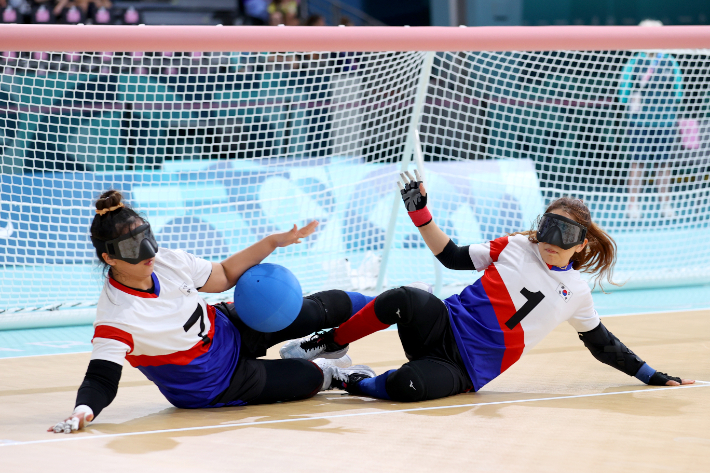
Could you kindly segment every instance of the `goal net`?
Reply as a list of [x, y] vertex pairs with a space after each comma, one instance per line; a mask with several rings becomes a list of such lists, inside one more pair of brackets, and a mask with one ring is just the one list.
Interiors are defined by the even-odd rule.
[[478, 243], [512, 232], [529, 229], [548, 203], [564, 194], [585, 200], [596, 222], [612, 235], [620, 247], [616, 279], [632, 287], [697, 284], [710, 281], [710, 247], [708, 243], [710, 126], [708, 116], [708, 50], [599, 50], [595, 51], [321, 52], [3, 52], [0, 61], [0, 318], [21, 320], [39, 312], [50, 325], [70, 308], [92, 310], [104, 279], [88, 235], [96, 197], [108, 188], [120, 189], [131, 205], [149, 220], [161, 247], [182, 249], [216, 262], [270, 234], [318, 219], [317, 232], [299, 245], [278, 249], [267, 261], [286, 266], [297, 275], [305, 293], [331, 288], [372, 291], [420, 280], [439, 285], [464, 285], [480, 275], [441, 269], [408, 219], [395, 187], [398, 172], [416, 167], [424, 172], [434, 221], [459, 245]]

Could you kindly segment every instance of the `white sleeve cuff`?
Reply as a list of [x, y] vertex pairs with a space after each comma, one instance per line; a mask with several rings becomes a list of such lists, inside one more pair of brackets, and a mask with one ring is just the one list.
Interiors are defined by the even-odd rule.
[[89, 406], [85, 405], [78, 405], [80, 406], [76, 406], [73, 412], [73, 415], [81, 414], [85, 414], [85, 418], [90, 414], [93, 418], [93, 411]]

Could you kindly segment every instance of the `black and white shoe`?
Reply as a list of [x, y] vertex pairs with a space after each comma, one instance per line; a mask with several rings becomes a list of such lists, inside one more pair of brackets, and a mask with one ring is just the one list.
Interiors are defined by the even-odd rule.
[[348, 351], [349, 345], [339, 345], [333, 340], [334, 334], [333, 330], [317, 332], [315, 335], [289, 341], [279, 350], [280, 355], [282, 359], [296, 358], [309, 360], [313, 360], [317, 358], [336, 359], [343, 357]]
[[345, 354], [343, 357], [336, 359], [319, 359], [311, 360], [315, 363], [320, 367], [322, 363], [327, 363], [331, 365], [341, 369], [348, 368], [352, 366], [352, 361], [349, 355]]
[[336, 366], [333, 360], [320, 358], [312, 361], [320, 367], [324, 375], [324, 380], [321, 391], [336, 389], [340, 389], [349, 392], [357, 392], [356, 389], [357, 384], [364, 379], [370, 378], [376, 375], [372, 369], [364, 365], [357, 365], [346, 368], [340, 368]]

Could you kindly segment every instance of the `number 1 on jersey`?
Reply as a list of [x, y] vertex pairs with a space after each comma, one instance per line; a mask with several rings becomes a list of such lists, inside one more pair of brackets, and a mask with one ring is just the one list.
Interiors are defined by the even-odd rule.
[[527, 300], [526, 302], [505, 324], [511, 331], [543, 300], [545, 296], [539, 291], [534, 293], [524, 288], [520, 292]]

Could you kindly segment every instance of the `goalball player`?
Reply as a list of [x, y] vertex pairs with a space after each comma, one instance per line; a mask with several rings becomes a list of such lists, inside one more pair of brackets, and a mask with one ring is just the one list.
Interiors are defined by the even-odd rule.
[[302, 228], [269, 236], [219, 263], [211, 263], [180, 250], [159, 249], [148, 222], [123, 203], [120, 192], [113, 190], [103, 193], [96, 203], [96, 213], [91, 226], [91, 238], [98, 258], [109, 271], [98, 303], [91, 359], [83, 382], [79, 389], [73, 414], [52, 427], [48, 431], [71, 433], [82, 428], [96, 417], [116, 397], [124, 359], [140, 370], [175, 407], [198, 408], [270, 403], [308, 398], [321, 390], [375, 375], [367, 366], [352, 366], [345, 352], [338, 360], [260, 360], [268, 348], [283, 341], [340, 325], [368, 301], [364, 296], [336, 290], [320, 292], [304, 298], [302, 308], [295, 321], [285, 329], [272, 333], [263, 333], [246, 326], [238, 317], [232, 304], [209, 305], [200, 297], [199, 292], [221, 293], [233, 287], [247, 269], [259, 263], [277, 248], [298, 243], [313, 232], [318, 223], [314, 221]]
[[405, 205], [413, 222], [419, 229], [426, 245], [448, 269], [485, 271], [481, 278], [458, 294], [441, 301], [427, 291], [410, 287], [403, 287], [385, 291], [336, 329], [289, 342], [281, 350], [281, 357], [309, 359], [316, 357], [341, 356], [348, 344], [374, 332], [396, 323], [405, 354], [410, 361], [399, 368], [369, 379], [354, 380], [344, 388], [351, 393], [398, 401], [423, 401], [480, 389], [507, 369], [563, 321], [569, 322], [596, 359], [648, 384], [672, 386], [695, 383], [656, 371], [630, 350], [602, 324], [594, 307], [590, 288], [580, 276], [580, 272], [596, 274], [596, 283], [604, 279], [610, 282], [616, 258], [616, 246], [612, 238], [592, 221], [590, 211], [581, 200], [564, 197], [552, 202], [540, 218], [537, 229], [502, 237], [488, 243], [459, 247], [435, 224], [427, 207], [427, 194], [417, 171], [415, 177], [402, 175], [405, 186], [398, 182]]

